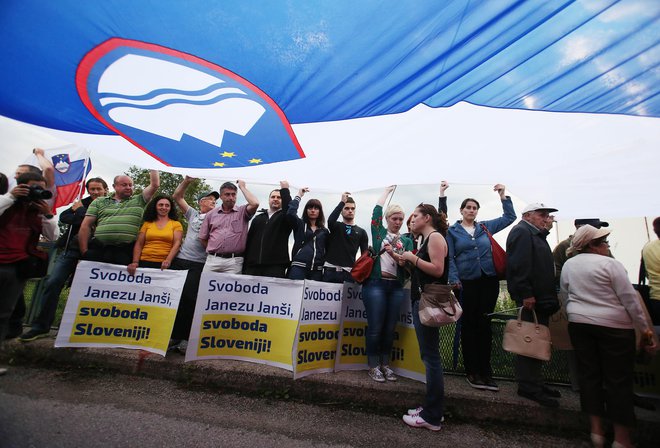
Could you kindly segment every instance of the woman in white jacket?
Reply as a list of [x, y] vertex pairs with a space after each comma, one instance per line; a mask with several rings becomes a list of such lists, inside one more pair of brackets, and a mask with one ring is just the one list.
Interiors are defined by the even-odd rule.
[[[652, 335], [652, 331], [645, 317], [641, 301], [633, 288], [622, 263], [608, 256], [609, 245], [607, 239], [610, 231], [604, 228], [598, 229], [587, 224], [576, 231], [567, 255], [575, 255], [567, 261], [562, 270], [560, 283], [562, 292], [568, 295], [566, 308], [569, 321], [568, 330], [576, 353], [582, 410], [589, 415], [591, 426], [591, 439], [595, 447], [604, 447], [605, 441], [602, 418], [607, 417], [614, 423], [614, 447], [632, 447], [629, 428], [635, 424], [633, 397], [633, 371], [635, 351], [635, 328]], [[655, 345], [650, 338], [645, 350], [655, 350]]]

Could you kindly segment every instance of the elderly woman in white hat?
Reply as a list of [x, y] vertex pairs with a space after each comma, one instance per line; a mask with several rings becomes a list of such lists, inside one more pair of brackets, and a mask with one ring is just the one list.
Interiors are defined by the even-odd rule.
[[[560, 282], [561, 289], [567, 296], [566, 308], [569, 321], [568, 330], [576, 353], [582, 410], [589, 415], [591, 426], [591, 440], [595, 447], [604, 447], [605, 441], [602, 418], [607, 416], [614, 424], [614, 447], [632, 447], [629, 429], [635, 422], [633, 398], [633, 370], [636, 347], [635, 327], [645, 333], [652, 332], [647, 322], [641, 301], [633, 287], [622, 264], [609, 256], [608, 229], [584, 225], [576, 231], [566, 254], [575, 255], [567, 261], [562, 270]], [[655, 350], [655, 344], [650, 341], [647, 350]]]

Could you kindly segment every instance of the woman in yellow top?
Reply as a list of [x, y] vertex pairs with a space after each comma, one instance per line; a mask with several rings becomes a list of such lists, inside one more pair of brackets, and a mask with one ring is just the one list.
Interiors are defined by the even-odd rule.
[[128, 272], [134, 276], [137, 267], [168, 269], [179, 250], [182, 242], [183, 229], [181, 224], [178, 220], [178, 214], [173, 200], [169, 196], [159, 195], [151, 200], [145, 209], [143, 217], [144, 222], [137, 237], [133, 252], [133, 262], [127, 266]]

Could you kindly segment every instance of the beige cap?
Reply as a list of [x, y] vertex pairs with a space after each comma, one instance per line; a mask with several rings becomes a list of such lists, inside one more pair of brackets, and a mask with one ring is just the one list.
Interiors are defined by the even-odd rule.
[[582, 250], [593, 240], [609, 235], [612, 232], [608, 229], [595, 227], [587, 224], [582, 226], [578, 229], [576, 231], [571, 241], [571, 245], [567, 251], [567, 255], [572, 255]]

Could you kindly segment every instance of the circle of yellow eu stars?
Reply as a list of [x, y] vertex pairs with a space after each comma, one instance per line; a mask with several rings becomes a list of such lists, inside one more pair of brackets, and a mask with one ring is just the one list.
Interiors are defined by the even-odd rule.
[[[222, 157], [225, 158], [231, 158], [236, 156], [236, 154], [237, 153], [224, 151], [224, 152], [218, 154]], [[258, 158], [253, 158], [248, 160], [248, 163], [253, 164], [259, 164], [263, 162], [263, 160]], [[225, 167], [225, 163], [223, 162], [217, 161], [213, 163], [214, 168], [215, 167]]]

